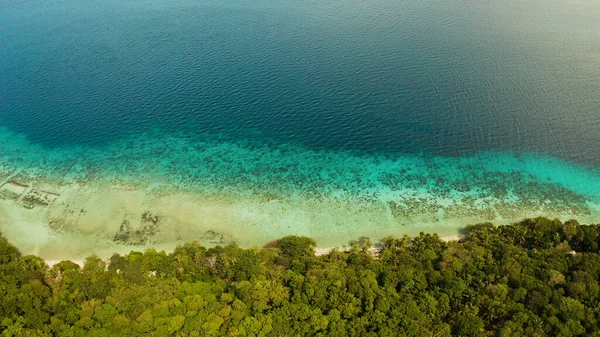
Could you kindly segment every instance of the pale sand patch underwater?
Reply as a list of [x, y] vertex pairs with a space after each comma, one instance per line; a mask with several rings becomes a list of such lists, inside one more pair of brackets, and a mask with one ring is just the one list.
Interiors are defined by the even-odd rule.
[[[99, 189], [75, 187], [62, 187], [60, 196], [53, 206], [27, 209], [7, 200], [0, 202], [0, 217], [3, 225], [1, 231], [25, 253], [34, 253], [48, 259], [82, 258], [92, 253], [106, 256], [116, 251], [121, 252], [148, 247], [171, 249], [176, 245], [191, 240], [198, 240], [206, 245], [236, 243], [246, 247], [263, 244], [290, 234], [304, 235], [315, 238], [322, 245], [345, 245], [350, 239], [365, 235], [381, 237], [398, 233], [390, 222], [385, 207], [374, 205], [349, 205], [334, 201], [292, 200], [285, 201], [277, 200], [265, 201], [261, 200], [205, 197], [183, 192], [174, 192], [164, 195], [155, 195], [142, 190], [130, 190], [112, 187]], [[450, 226], [446, 230], [450, 232], [456, 230]]]
[[[260, 246], [289, 234], [309, 236], [315, 239], [321, 247], [340, 247], [361, 236], [367, 236], [377, 240], [387, 236], [398, 236], [402, 234], [416, 235], [420, 232], [436, 232], [443, 236], [455, 235], [459, 229], [465, 225], [484, 221], [480, 212], [474, 212], [469, 216], [443, 217], [436, 213], [417, 216], [395, 216], [384, 202], [346, 202], [332, 198], [311, 199], [297, 198], [267, 200], [260, 198], [237, 198], [224, 195], [219, 197], [201, 195], [196, 193], [177, 191], [158, 193], [152, 190], [107, 186], [98, 187], [71, 185], [65, 185], [58, 188], [60, 194], [51, 206], [40, 206], [28, 209], [12, 200], [0, 200], [0, 229], [5, 236], [25, 253], [34, 253], [46, 259], [80, 259], [94, 253], [105, 258], [116, 252], [120, 253], [152, 247], [159, 249], [171, 250], [177, 245], [187, 241], [197, 240], [208, 246], [236, 243], [244, 247]], [[496, 224], [507, 223], [528, 216], [544, 215], [568, 219], [573, 214], [556, 214], [523, 210], [513, 219], [494, 218]]]

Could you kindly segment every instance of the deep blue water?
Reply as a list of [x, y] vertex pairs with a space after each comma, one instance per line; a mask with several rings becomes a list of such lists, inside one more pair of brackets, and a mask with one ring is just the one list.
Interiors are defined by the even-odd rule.
[[370, 153], [420, 153], [453, 156], [488, 150], [531, 151], [600, 167], [600, 19], [600, 8], [596, 3], [530, 0], [514, 3], [495, 1], [486, 4], [433, 1], [321, 1], [317, 2], [279, 1], [102, 1], [24, 1], [0, 0], [0, 124], [44, 146], [97, 145], [157, 127], [167, 133], [174, 129], [193, 135], [210, 133], [232, 139], [240, 138], [280, 143], [297, 143], [319, 150], [347, 149]]

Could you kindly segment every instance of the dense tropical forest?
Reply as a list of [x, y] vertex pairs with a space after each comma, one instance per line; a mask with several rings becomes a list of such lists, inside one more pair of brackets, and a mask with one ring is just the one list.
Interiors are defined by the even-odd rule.
[[466, 227], [463, 240], [445, 243], [437, 235], [423, 234], [414, 238], [384, 238], [375, 254], [369, 239], [363, 238], [352, 244], [349, 251], [336, 251], [320, 256], [315, 255], [315, 242], [309, 238], [288, 236], [259, 249], [243, 249], [233, 246], [206, 248], [196, 243], [185, 244], [169, 254], [152, 250], [112, 256], [108, 262], [94, 256], [88, 258], [82, 268], [67, 260], [49, 268], [40, 257], [22, 255], [15, 247], [0, 237], [0, 322], [1, 336], [371, 336], [598, 336], [600, 317], [600, 269], [599, 240], [600, 226], [537, 218], [509, 226], [478, 225]]

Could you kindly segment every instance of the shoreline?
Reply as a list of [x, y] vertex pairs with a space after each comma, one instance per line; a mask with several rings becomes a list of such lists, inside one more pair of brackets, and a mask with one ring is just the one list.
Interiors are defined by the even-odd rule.
[[[350, 247], [319, 247], [315, 248], [315, 255], [317, 256], [326, 255], [334, 250], [339, 250], [337, 251], [343, 252], [350, 251]], [[452, 242], [461, 240], [464, 236], [456, 234], [458, 235], [440, 237], [440, 240], [447, 242]], [[382, 248], [376, 247], [372, 247], [367, 250], [372, 254], [376, 254], [382, 250]], [[429, 234], [435, 234], [434, 232]]]
[[[333, 250], [337, 250], [341, 252], [345, 252], [351, 249], [347, 247], [315, 247], [315, 256], [319, 256], [326, 255], [333, 251]], [[44, 260], [47, 265], [51, 268], [55, 265], [63, 261], [70, 261], [78, 265], [83, 268], [85, 259], [70, 259], [66, 260], [54, 259]], [[451, 236], [440, 237], [441, 240], [446, 242], [459, 241], [463, 237], [460, 235], [455, 235]], [[372, 247], [367, 250], [372, 253], [370, 254], [376, 255], [383, 248]], [[108, 262], [108, 259], [104, 258], [103, 261]]]

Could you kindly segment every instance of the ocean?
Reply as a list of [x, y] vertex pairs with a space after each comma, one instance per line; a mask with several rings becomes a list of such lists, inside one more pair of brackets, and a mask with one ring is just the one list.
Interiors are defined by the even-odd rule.
[[179, 0], [168, 1], [0, 0], [0, 231], [25, 252], [52, 258], [70, 258], [142, 247], [167, 247], [194, 239], [209, 244], [261, 245], [287, 234], [312, 236], [324, 247], [341, 246], [361, 236], [414, 235], [422, 231], [454, 236], [465, 225], [479, 222], [510, 223], [526, 217], [543, 215], [587, 223], [600, 221], [600, 19], [599, 1], [538, 0], [477, 2], [358, 0], [319, 1]]

